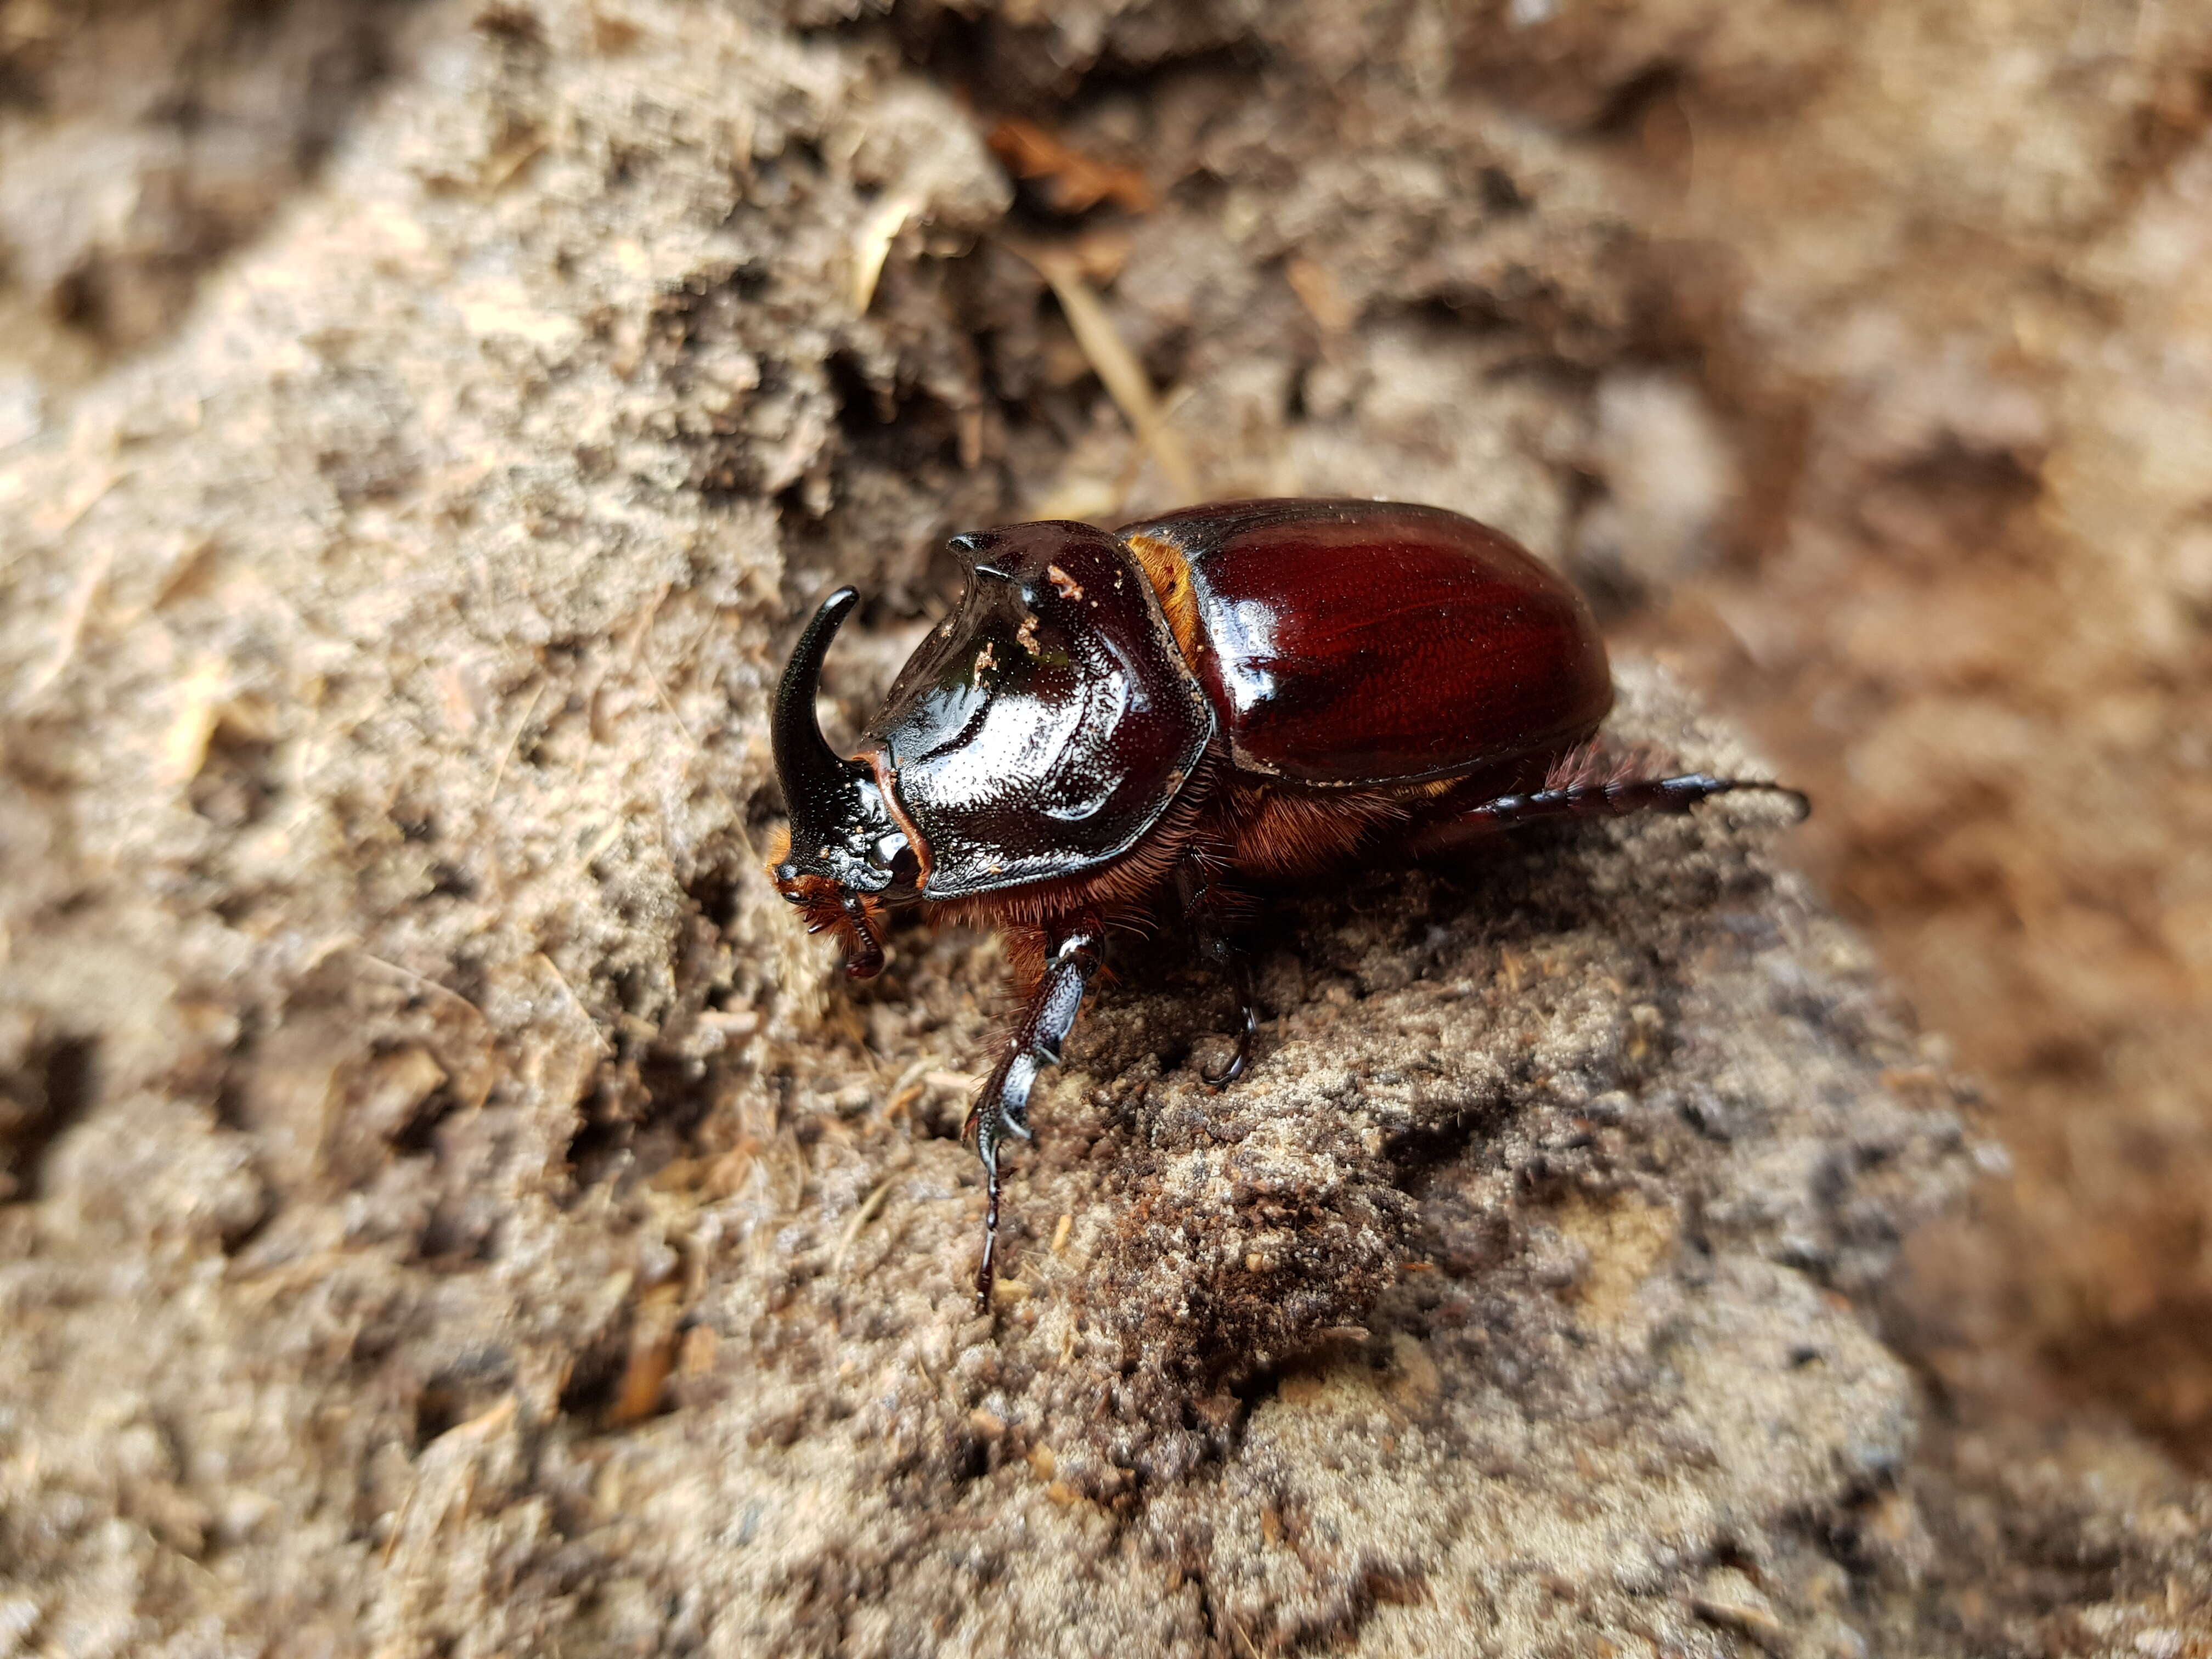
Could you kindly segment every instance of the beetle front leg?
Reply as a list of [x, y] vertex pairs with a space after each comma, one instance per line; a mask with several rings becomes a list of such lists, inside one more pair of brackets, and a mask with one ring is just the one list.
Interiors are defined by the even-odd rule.
[[998, 1155], [1001, 1139], [1010, 1133], [1026, 1140], [1034, 1138], [1027, 1122], [1028, 1101], [1038, 1072], [1043, 1065], [1059, 1063], [1064, 1042], [1076, 1022], [1088, 984], [1103, 962], [1103, 931], [1096, 917], [1085, 917], [1073, 926], [1047, 933], [1047, 962], [1005, 1050], [988, 1079], [963, 1127], [963, 1139], [971, 1136], [985, 1170], [988, 1198], [983, 1251], [976, 1278], [979, 1311], [988, 1312], [994, 1279], [1000, 1184]]

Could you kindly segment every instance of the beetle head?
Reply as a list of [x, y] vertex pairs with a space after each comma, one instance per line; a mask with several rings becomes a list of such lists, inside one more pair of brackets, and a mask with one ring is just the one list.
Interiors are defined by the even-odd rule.
[[915, 854], [887, 808], [872, 768], [864, 761], [841, 757], [823, 739], [814, 713], [821, 669], [836, 629], [858, 600], [855, 590], [845, 586], [825, 599], [796, 646], [779, 685], [772, 715], [771, 744], [791, 822], [788, 843], [769, 866], [769, 874], [785, 899], [803, 910], [810, 932], [834, 931], [845, 952], [845, 973], [854, 980], [872, 977], [884, 965], [881, 931], [885, 904], [911, 896], [919, 866]]

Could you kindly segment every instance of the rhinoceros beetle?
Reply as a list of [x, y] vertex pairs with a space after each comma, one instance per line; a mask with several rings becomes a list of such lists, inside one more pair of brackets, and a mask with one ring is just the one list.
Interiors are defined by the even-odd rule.
[[792, 828], [769, 873], [813, 932], [832, 931], [854, 980], [881, 971], [886, 910], [920, 901], [945, 919], [998, 927], [1004, 935], [1018, 1014], [965, 1125], [985, 1170], [988, 1216], [975, 1290], [988, 1309], [994, 1271], [1004, 1137], [1030, 1138], [1026, 1109], [1039, 1067], [1057, 1061], [1113, 929], [1144, 924], [1170, 893], [1204, 957], [1229, 976], [1243, 1014], [1233, 1057], [1206, 1082], [1225, 1087], [1247, 1070], [1257, 1017], [1233, 925], [1251, 886], [1297, 883], [1353, 862], [1431, 855], [1535, 820], [1682, 811], [1721, 793], [1781, 787], [1698, 773], [1662, 777], [1603, 756], [1592, 741], [1613, 699], [1606, 653], [1589, 610], [1573, 589], [1503, 533], [1435, 507], [1343, 500], [1276, 499], [1202, 505], [1107, 531], [1074, 521], [1030, 522], [951, 538], [968, 575], [959, 604], [907, 661], [850, 758], [827, 745], [814, 714], [820, 672], [834, 633], [858, 600], [848, 586], [825, 599], [798, 641], [774, 701], [772, 742]]

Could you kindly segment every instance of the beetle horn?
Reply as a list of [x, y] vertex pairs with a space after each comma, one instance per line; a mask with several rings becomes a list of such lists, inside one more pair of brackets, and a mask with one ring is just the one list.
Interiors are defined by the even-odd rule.
[[871, 775], [866, 764], [838, 757], [822, 736], [814, 711], [822, 667], [835, 632], [858, 600], [857, 590], [846, 586], [825, 599], [799, 639], [781, 680], [772, 714], [770, 736], [774, 757], [793, 828], [793, 852], [799, 851], [845, 819], [858, 780]]

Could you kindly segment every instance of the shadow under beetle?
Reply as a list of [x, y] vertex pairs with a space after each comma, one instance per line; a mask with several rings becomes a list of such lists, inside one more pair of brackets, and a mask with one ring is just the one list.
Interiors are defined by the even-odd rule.
[[826, 599], [799, 640], [775, 698], [772, 740], [792, 828], [769, 874], [814, 932], [833, 931], [854, 980], [880, 972], [886, 908], [925, 901], [946, 919], [997, 927], [1003, 933], [1019, 1012], [966, 1123], [986, 1174], [988, 1207], [976, 1291], [988, 1310], [994, 1272], [1004, 1136], [1030, 1137], [1026, 1107], [1039, 1067], [1057, 1061], [1113, 927], [1141, 924], [1171, 890], [1205, 957], [1230, 977], [1243, 1012], [1234, 1057], [1206, 1082], [1224, 1087], [1244, 1073], [1256, 1024], [1248, 971], [1231, 935], [1246, 884], [1295, 883], [1358, 861], [1431, 855], [1539, 819], [1680, 811], [1732, 789], [1785, 790], [1770, 782], [1692, 775], [1654, 777], [1601, 757], [1591, 742], [1613, 698], [1605, 651], [1586, 605], [1568, 585], [1503, 534], [1438, 507], [1352, 501], [1284, 499], [1198, 506], [1109, 532], [1073, 521], [1028, 523], [951, 538], [968, 570], [961, 602], [907, 662], [849, 759], [829, 748], [815, 720], [819, 672], [833, 635], [858, 599], [848, 586]]

